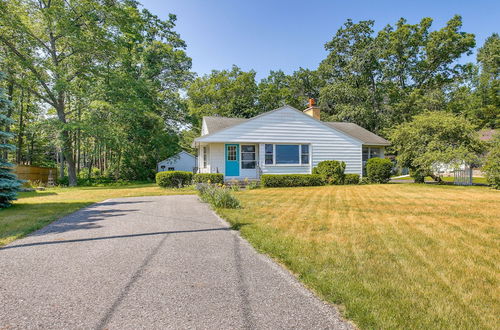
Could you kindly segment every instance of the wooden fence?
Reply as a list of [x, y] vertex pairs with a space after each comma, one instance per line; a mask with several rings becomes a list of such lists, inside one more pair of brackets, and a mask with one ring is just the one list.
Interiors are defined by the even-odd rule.
[[17, 165], [14, 167], [14, 171], [18, 177], [18, 178], [22, 180], [37, 181], [45, 183], [48, 183], [49, 176], [51, 173], [54, 180], [57, 178], [57, 168], [50, 168], [31, 166], [21, 165]]

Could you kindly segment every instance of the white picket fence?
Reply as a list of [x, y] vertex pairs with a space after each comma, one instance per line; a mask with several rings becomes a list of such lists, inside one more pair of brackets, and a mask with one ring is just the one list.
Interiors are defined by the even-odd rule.
[[454, 184], [457, 185], [469, 186], [472, 185], [472, 181], [473, 175], [472, 168], [468, 167], [464, 167], [466, 169], [454, 170]]

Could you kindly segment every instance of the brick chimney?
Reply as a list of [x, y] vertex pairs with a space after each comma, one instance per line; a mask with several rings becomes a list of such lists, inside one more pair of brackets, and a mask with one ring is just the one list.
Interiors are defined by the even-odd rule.
[[315, 105], [315, 99], [311, 98], [309, 100], [308, 106], [309, 107], [302, 111], [306, 114], [318, 120], [320, 120], [320, 108]]

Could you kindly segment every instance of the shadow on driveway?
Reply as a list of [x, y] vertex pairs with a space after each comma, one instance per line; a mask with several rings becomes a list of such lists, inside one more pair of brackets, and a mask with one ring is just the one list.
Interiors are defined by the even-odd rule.
[[98, 237], [78, 239], [73, 239], [56, 241], [40, 242], [31, 243], [15, 245], [9, 245], [0, 249], [0, 250], [4, 250], [18, 248], [34, 246], [48, 245], [70, 243], [81, 242], [96, 241], [112, 239], [128, 238], [137, 237], [149, 236], [164, 235], [174, 234], [193, 233], [200, 232], [217, 231], [232, 230], [231, 228], [225, 227], [218, 228], [214, 228], [191, 230], [168, 231], [160, 232], [143, 233], [135, 234], [119, 235], [102, 237]]

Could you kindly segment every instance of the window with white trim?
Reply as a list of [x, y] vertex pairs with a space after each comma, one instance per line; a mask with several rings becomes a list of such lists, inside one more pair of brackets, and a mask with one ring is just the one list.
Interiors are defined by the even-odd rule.
[[241, 168], [244, 169], [255, 169], [256, 167], [256, 149], [255, 145], [241, 145]]
[[265, 144], [265, 164], [268, 165], [268, 164], [270, 165], [274, 164], [274, 145], [272, 144]]
[[209, 147], [205, 146], [203, 148], [203, 168], [206, 168], [208, 163], [208, 148]]
[[309, 164], [309, 145], [301, 145], [301, 164]]
[[305, 165], [309, 164], [310, 154], [310, 146], [307, 144], [265, 144], [265, 165]]

